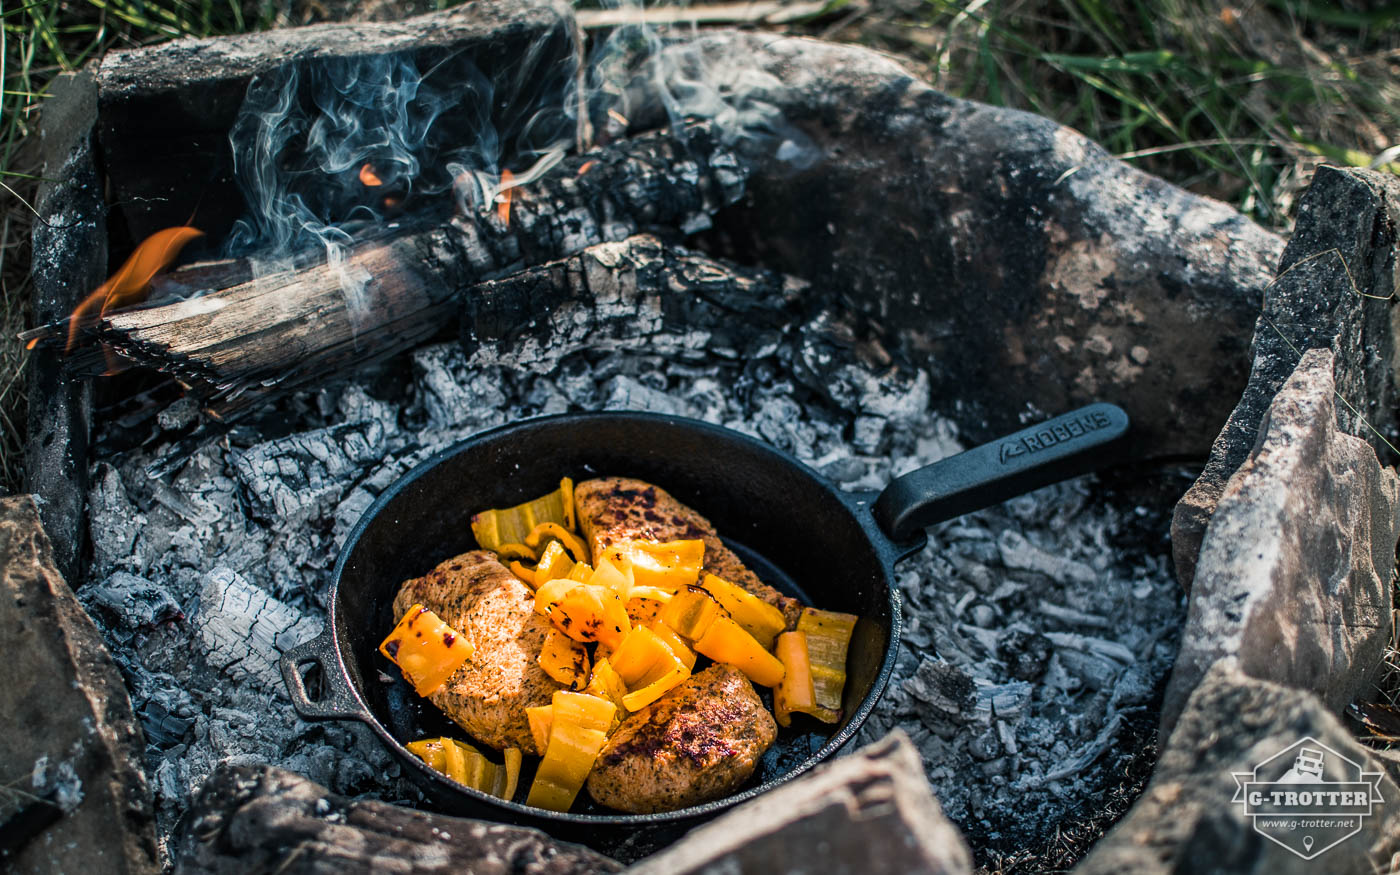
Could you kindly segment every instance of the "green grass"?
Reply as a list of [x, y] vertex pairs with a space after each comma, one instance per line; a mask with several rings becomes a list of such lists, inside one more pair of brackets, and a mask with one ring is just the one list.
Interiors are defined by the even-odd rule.
[[[870, 44], [902, 54], [945, 91], [989, 102], [1033, 110], [1084, 132], [1121, 157], [1186, 187], [1221, 198], [1267, 225], [1287, 229], [1296, 199], [1316, 165], [1324, 161], [1364, 167], [1379, 159], [1394, 172], [1400, 154], [1382, 155], [1400, 133], [1400, 4], [1298, 0], [1250, 0], [1235, 7], [1189, 0], [909, 0], [835, 0], [819, 23], [799, 26], [806, 32]], [[12, 338], [27, 320], [29, 210], [39, 178], [35, 132], [48, 85], [56, 74], [77, 69], [109, 49], [142, 45], [184, 35], [203, 36], [344, 17], [354, 10], [376, 5], [375, 18], [393, 17], [393, 0], [0, 0], [0, 185], [4, 219], [0, 224], [0, 491], [19, 489], [24, 410], [22, 383], [23, 353]], [[413, 0], [398, 6], [413, 12], [448, 5], [456, 0]]]
[[917, 58], [940, 88], [962, 96], [1032, 110], [1083, 131], [1115, 154], [1187, 187], [1221, 198], [1266, 225], [1287, 229], [1296, 197], [1321, 161], [1367, 167], [1380, 156], [1387, 169], [1398, 169], [1382, 152], [1394, 144], [1400, 123], [1400, 5], [1359, 12], [1307, 0], [1274, 0], [1233, 7], [1189, 0], [997, 0], [970, 2], [929, 1], [875, 27], [857, 19], [838, 36], [876, 42]]

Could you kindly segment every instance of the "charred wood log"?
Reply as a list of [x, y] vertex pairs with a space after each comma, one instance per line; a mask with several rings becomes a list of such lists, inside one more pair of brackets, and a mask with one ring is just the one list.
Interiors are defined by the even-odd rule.
[[221, 764], [203, 785], [178, 842], [176, 872], [186, 875], [222, 875], [226, 873], [275, 872], [287, 875], [350, 875], [381, 872], [454, 873], [470, 872], [482, 875], [560, 875], [619, 872], [618, 862], [583, 847], [553, 840], [539, 830], [417, 811], [380, 802], [348, 800], [297, 774], [272, 767]]
[[[665, 133], [641, 137], [562, 161], [536, 182], [514, 190], [507, 221], [495, 213], [460, 212], [436, 225], [423, 222], [354, 245], [341, 266], [325, 263], [243, 281], [188, 300], [108, 314], [88, 334], [130, 360], [174, 375], [211, 404], [211, 413], [227, 421], [247, 411], [257, 402], [356, 365], [411, 348], [443, 328], [460, 306], [459, 299], [477, 284], [651, 228], [678, 228], [688, 233], [707, 228], [712, 214], [741, 197], [747, 174], [744, 164], [703, 124], [676, 135]], [[231, 263], [174, 272], [168, 282], [177, 285], [218, 276], [241, 278], [252, 275], [247, 264]], [[346, 305], [345, 276], [367, 277], [360, 306]]]
[[742, 357], [759, 356], [778, 344], [786, 332], [800, 324], [800, 312], [810, 304], [808, 282], [768, 270], [738, 266], [663, 243], [652, 235], [638, 235], [621, 242], [597, 244], [578, 254], [482, 284], [462, 298], [461, 340], [472, 367], [504, 364], [547, 374], [565, 356], [581, 349], [639, 348], [676, 358], [713, 353]]

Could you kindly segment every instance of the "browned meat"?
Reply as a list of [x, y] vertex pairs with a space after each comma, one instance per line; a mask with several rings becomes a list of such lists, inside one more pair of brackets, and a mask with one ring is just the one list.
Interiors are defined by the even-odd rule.
[[550, 704], [554, 691], [564, 688], [546, 675], [536, 661], [551, 625], [533, 611], [534, 593], [487, 551], [472, 551], [447, 560], [422, 577], [404, 582], [393, 603], [395, 618], [400, 617], [415, 603], [422, 603], [476, 646], [475, 654], [428, 699], [476, 739], [495, 748], [517, 747], [527, 754], [539, 754], [528, 726], [525, 708]]
[[715, 664], [688, 679], [657, 701], [626, 718], [604, 746], [587, 781], [588, 793], [600, 804], [630, 813], [649, 813], [674, 810], [724, 797], [736, 791], [753, 773], [761, 756], [774, 742], [778, 728], [746, 677], [731, 665]]
[[657, 540], [703, 539], [705, 543], [705, 571], [730, 581], [780, 609], [787, 620], [789, 628], [794, 628], [801, 611], [801, 604], [764, 583], [723, 543], [708, 520], [658, 487], [636, 479], [608, 477], [581, 482], [574, 489], [580, 529], [595, 557], [613, 544], [634, 539]]

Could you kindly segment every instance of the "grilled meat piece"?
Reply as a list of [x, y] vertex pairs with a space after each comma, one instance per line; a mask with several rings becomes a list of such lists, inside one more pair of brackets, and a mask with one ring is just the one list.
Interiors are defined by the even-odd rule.
[[625, 719], [600, 752], [587, 782], [588, 792], [597, 803], [631, 814], [670, 811], [728, 796], [737, 790], [753, 773], [761, 756], [775, 741], [778, 727], [746, 677], [732, 666], [716, 664], [696, 674], [653, 703]]
[[534, 612], [534, 594], [489, 551], [472, 551], [447, 560], [422, 577], [403, 583], [392, 605], [396, 617], [400, 617], [416, 602], [424, 605], [476, 646], [475, 654], [436, 691], [427, 698], [476, 739], [495, 748], [518, 747], [526, 754], [539, 754], [530, 731], [525, 708], [550, 704], [554, 692], [564, 688], [544, 673], [537, 661], [551, 624]]
[[801, 602], [783, 595], [762, 581], [724, 544], [708, 520], [658, 487], [637, 479], [608, 477], [578, 483], [574, 493], [580, 528], [594, 556], [599, 556], [608, 546], [633, 539], [665, 541], [699, 538], [705, 542], [704, 570], [739, 586], [782, 611], [790, 629], [795, 627], [801, 612]]

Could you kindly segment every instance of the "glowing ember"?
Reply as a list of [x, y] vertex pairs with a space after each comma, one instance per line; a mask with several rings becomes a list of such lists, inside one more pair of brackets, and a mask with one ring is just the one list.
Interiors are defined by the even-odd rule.
[[578, 177], [585, 174], [597, 164], [597, 160], [589, 160], [580, 166], [577, 172]]
[[378, 187], [383, 185], [382, 181], [375, 172], [371, 164], [367, 163], [359, 169], [359, 179], [361, 183], [368, 187]]
[[512, 195], [512, 189], [514, 185], [514, 174], [508, 170], [502, 170], [499, 186], [500, 191], [496, 198], [497, 204], [497, 215], [502, 224], [509, 224]]
[[69, 316], [69, 330], [65, 353], [72, 351], [79, 328], [91, 322], [95, 317], [106, 313], [111, 309], [142, 300], [148, 291], [151, 280], [173, 262], [187, 243], [204, 233], [188, 226], [177, 226], [156, 232], [141, 243], [118, 271], [78, 305]]
[[624, 127], [628, 126], [629, 122], [628, 118], [615, 109], [611, 108], [606, 111], [608, 115]]

